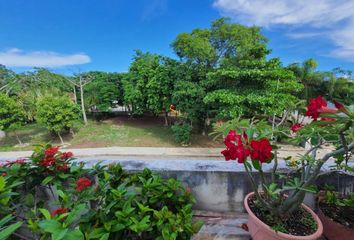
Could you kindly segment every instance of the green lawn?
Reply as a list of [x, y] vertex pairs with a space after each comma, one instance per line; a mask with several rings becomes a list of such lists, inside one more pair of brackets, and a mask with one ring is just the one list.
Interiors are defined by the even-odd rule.
[[[70, 134], [64, 136], [64, 141], [70, 144], [70, 148], [110, 147], [110, 146], [145, 147], [179, 147], [180, 145], [175, 142], [170, 127], [166, 127], [159, 122], [151, 122], [151, 118], [146, 120], [142, 119], [138, 120], [120, 119], [115, 119], [98, 122], [90, 121], [88, 126], [83, 126], [76, 130], [74, 137]], [[28, 150], [32, 149], [35, 144], [51, 143], [55, 145], [61, 143], [56, 135], [51, 135], [44, 127], [37, 124], [30, 124], [17, 131], [18, 135], [26, 146], [20, 147], [13, 132], [9, 132], [6, 138], [0, 141], [0, 151], [11, 151]], [[192, 137], [192, 143], [191, 147], [216, 147], [221, 145], [216, 143], [206, 136], [195, 134]]]

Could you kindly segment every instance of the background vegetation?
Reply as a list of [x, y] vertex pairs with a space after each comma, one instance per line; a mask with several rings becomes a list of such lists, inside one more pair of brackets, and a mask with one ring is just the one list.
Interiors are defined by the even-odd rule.
[[[107, 118], [110, 112], [119, 105], [119, 110], [124, 110], [132, 118], [147, 116], [164, 117], [161, 125], [186, 124], [190, 125], [194, 134], [205, 134], [210, 132], [212, 124], [240, 117], [245, 118], [257, 117], [267, 119], [269, 123], [273, 117], [279, 121], [296, 106], [303, 105], [312, 98], [321, 95], [331, 101], [336, 100], [352, 106], [354, 99], [354, 78], [351, 71], [336, 69], [330, 72], [318, 71], [316, 60], [310, 59], [302, 63], [294, 63], [284, 67], [279, 58], [269, 58], [270, 51], [267, 46], [268, 39], [264, 37], [258, 27], [247, 27], [239, 24], [231, 23], [227, 18], [220, 18], [211, 23], [210, 29], [194, 29], [191, 33], [180, 33], [171, 44], [178, 59], [147, 52], [136, 51], [128, 72], [124, 73], [110, 73], [97, 71], [85, 72], [76, 72], [71, 75], [59, 74], [44, 68], [36, 68], [30, 72], [16, 73], [0, 65], [0, 128], [12, 135], [25, 124], [30, 130], [34, 126], [46, 127], [50, 132], [68, 139], [68, 132], [75, 138], [75, 132], [81, 131], [83, 125], [94, 124], [86, 119], [87, 112], [97, 121]], [[176, 107], [171, 114], [171, 104]], [[23, 144], [20, 138], [17, 138], [19, 145]], [[48, 107], [52, 109], [49, 117]]]

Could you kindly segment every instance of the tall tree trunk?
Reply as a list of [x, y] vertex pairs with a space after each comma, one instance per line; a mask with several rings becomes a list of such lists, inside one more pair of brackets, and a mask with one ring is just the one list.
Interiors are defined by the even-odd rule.
[[77, 104], [77, 99], [76, 86], [74, 85], [73, 87], [74, 99], [75, 104]]
[[206, 135], [206, 131], [210, 123], [209, 114], [207, 110], [206, 115], [206, 119], [205, 117], [203, 126], [202, 135], [204, 136]]
[[62, 145], [64, 145], [64, 142], [60, 133], [61, 132], [57, 132], [57, 134], [60, 140]]
[[80, 93], [81, 103], [82, 113], [85, 126], [86, 125], [88, 124], [85, 110], [84, 97], [83, 89], [83, 85], [82, 80], [80, 75]]
[[23, 144], [18, 135], [16, 131], [14, 131], [15, 135], [17, 140], [21, 147]]
[[165, 126], [169, 126], [168, 112], [168, 111], [165, 110], [165, 115], [164, 116], [165, 122]]

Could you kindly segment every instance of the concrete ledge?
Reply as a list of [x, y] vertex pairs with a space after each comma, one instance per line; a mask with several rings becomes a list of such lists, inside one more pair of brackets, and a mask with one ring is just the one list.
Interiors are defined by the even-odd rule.
[[[223, 159], [221, 152], [224, 148], [173, 148], [151, 147], [107, 147], [103, 148], [77, 148], [79, 149], [63, 148], [60, 150], [65, 151], [72, 151], [76, 157], [104, 157], [108, 156], [133, 157], [146, 158], [144, 157], [168, 158], [166, 159], [173, 158], [184, 159], [188, 158], [207, 159]], [[284, 158], [289, 156], [296, 157], [305, 152], [304, 148], [285, 145], [280, 145], [280, 149], [278, 155], [279, 158]], [[33, 151], [15, 151], [13, 152], [0, 152], [0, 160], [13, 159], [27, 157], [31, 155]], [[331, 150], [329, 148], [319, 150], [319, 157]]]
[[[121, 164], [124, 169], [130, 172], [142, 171], [144, 168], [148, 168], [156, 172], [165, 178], [175, 178], [180, 180], [183, 184], [191, 189], [196, 198], [197, 202], [195, 206], [195, 210], [223, 212], [243, 212], [243, 200], [245, 195], [253, 190], [251, 186], [242, 164], [239, 164], [235, 161], [213, 160], [180, 160], [172, 159], [168, 160], [162, 159], [156, 160], [154, 156], [149, 156], [142, 160], [137, 160], [133, 157], [119, 157], [115, 156], [105, 157], [90, 157], [80, 157], [75, 161], [84, 162], [89, 167], [98, 163], [105, 164], [117, 163]], [[354, 176], [336, 174], [324, 178], [321, 184], [330, 183], [336, 186], [339, 191], [346, 192], [354, 192]], [[279, 169], [284, 172], [290, 171], [284, 160], [279, 160]], [[272, 164], [264, 164], [263, 168], [266, 173], [266, 178], [270, 178], [270, 171], [273, 165]], [[306, 203], [310, 206], [314, 207], [314, 199], [311, 195], [307, 197]], [[258, 185], [259, 189], [261, 189], [258, 172], [254, 172], [253, 174]], [[330, 161], [325, 164], [324, 169], [328, 170], [335, 162]], [[350, 165], [354, 166], [353, 161]]]

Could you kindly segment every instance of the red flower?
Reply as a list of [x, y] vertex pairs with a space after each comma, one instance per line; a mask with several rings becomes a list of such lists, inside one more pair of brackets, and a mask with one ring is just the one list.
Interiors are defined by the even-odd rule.
[[262, 163], [267, 161], [267, 160], [271, 159], [272, 155], [272, 153], [271, 155], [272, 147], [268, 139], [262, 139], [258, 141], [254, 140], [251, 140], [251, 147], [252, 149], [250, 155], [252, 160], [258, 160]]
[[59, 208], [55, 210], [51, 213], [51, 215], [52, 217], [58, 214], [61, 214], [69, 212], [68, 211], [68, 209], [66, 208]]
[[49, 167], [53, 165], [56, 161], [57, 160], [53, 157], [47, 156], [49, 157], [45, 157], [40, 163], [40, 165], [44, 166], [45, 167]]
[[226, 149], [220, 152], [223, 154], [226, 161], [232, 160], [236, 160], [234, 159], [232, 159], [231, 153], [229, 149]]
[[51, 147], [45, 150], [45, 156], [48, 157], [53, 157], [58, 153], [59, 149], [59, 147]]
[[339, 110], [336, 108], [322, 107], [318, 110], [320, 114], [321, 113], [335, 113]]
[[335, 106], [338, 110], [344, 110], [345, 108], [345, 107], [342, 103], [335, 101], [333, 101], [333, 102]]
[[66, 160], [72, 157], [73, 155], [73, 153], [71, 152], [63, 152], [61, 156], [60, 155], [60, 159], [65, 160]]
[[63, 172], [65, 172], [69, 170], [69, 168], [67, 164], [62, 164], [64, 165], [58, 165], [56, 166], [56, 170]]
[[76, 185], [77, 185], [75, 189], [78, 191], [82, 191], [83, 190], [87, 187], [91, 186], [92, 182], [91, 180], [85, 177], [81, 178], [76, 181]]
[[10, 161], [7, 160], [5, 164], [2, 165], [2, 167], [5, 167], [10, 166], [14, 164], [25, 164], [26, 162], [26, 160], [24, 159], [16, 159], [18, 160]]
[[293, 133], [295, 133], [304, 126], [300, 125], [302, 124], [296, 123], [292, 125], [291, 128], [290, 128]]
[[242, 140], [241, 135], [238, 135], [234, 130], [230, 130], [228, 134], [224, 140], [224, 144], [229, 148], [234, 146], [235, 144], [237, 145], [242, 144]]
[[5, 177], [9, 175], [7, 173], [3, 173], [2, 172], [1, 176]]
[[305, 114], [306, 116], [310, 116], [316, 121], [320, 114], [320, 109], [327, 106], [327, 102], [320, 96], [319, 96], [316, 98], [311, 100], [307, 107], [307, 110]]
[[336, 121], [336, 119], [334, 118], [328, 118], [324, 117], [326, 118], [321, 118], [321, 121]]
[[[226, 145], [227, 149], [226, 149], [221, 152], [224, 156], [226, 161], [231, 160], [235, 160], [237, 159], [239, 163], [244, 163], [246, 157], [249, 156], [250, 152], [248, 148], [244, 146], [241, 135], [238, 135], [234, 130], [230, 130], [227, 136], [224, 140], [224, 144]], [[248, 138], [245, 133], [244, 133], [244, 137], [247, 142]]]
[[244, 163], [246, 158], [250, 155], [250, 150], [247, 148], [242, 144], [239, 145], [234, 147], [230, 149], [232, 156], [233, 157], [238, 160], [238, 163]]

